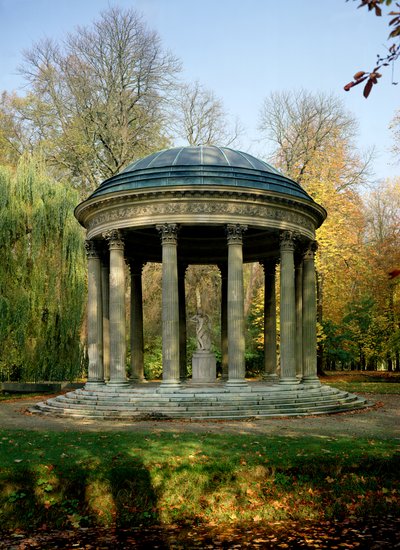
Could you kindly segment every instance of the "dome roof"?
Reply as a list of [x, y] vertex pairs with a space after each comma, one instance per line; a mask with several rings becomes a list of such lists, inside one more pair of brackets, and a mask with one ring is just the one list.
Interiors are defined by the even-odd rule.
[[112, 193], [159, 187], [174, 186], [206, 186], [227, 187], [231, 186], [256, 189], [293, 196], [313, 202], [312, 198], [295, 182], [284, 176], [272, 166], [249, 154], [224, 147], [208, 146], [191, 146], [189, 147], [177, 147], [160, 151], [138, 160], [129, 165], [121, 172], [103, 182], [90, 198], [97, 198]]

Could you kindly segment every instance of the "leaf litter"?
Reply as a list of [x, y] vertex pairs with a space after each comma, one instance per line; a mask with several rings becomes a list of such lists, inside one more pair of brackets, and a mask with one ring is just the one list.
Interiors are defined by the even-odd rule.
[[3, 533], [0, 537], [0, 550], [28, 550], [32, 549], [49, 550], [65, 549], [94, 550], [144, 548], [180, 550], [193, 549], [237, 549], [249, 548], [258, 549], [307, 548], [340, 550], [349, 549], [367, 550], [400, 549], [400, 518], [388, 517], [372, 518], [366, 523], [347, 520], [340, 522], [321, 521], [316, 524], [311, 522], [275, 522], [246, 526], [229, 525], [219, 526], [194, 525], [148, 526], [142, 525], [134, 529], [112, 529], [84, 528], [62, 531], [47, 531]]

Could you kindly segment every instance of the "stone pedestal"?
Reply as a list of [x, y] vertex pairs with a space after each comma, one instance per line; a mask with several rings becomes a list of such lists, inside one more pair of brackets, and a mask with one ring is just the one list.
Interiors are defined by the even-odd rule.
[[216, 378], [216, 359], [214, 353], [208, 350], [197, 350], [192, 357], [192, 383], [210, 383], [215, 382]]

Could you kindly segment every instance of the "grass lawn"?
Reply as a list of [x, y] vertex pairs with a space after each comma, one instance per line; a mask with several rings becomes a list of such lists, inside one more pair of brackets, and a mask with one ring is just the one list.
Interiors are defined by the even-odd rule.
[[383, 394], [400, 394], [400, 373], [392, 373], [376, 371], [351, 371], [343, 372], [329, 371], [321, 378], [321, 382], [345, 391], [360, 393]]
[[[242, 434], [119, 432], [117, 422], [114, 432], [55, 432], [0, 430], [0, 530], [82, 527], [88, 526], [111, 527], [135, 527], [158, 524], [171, 525], [183, 524], [217, 526], [253, 525], [267, 521], [304, 520], [318, 521], [350, 519], [367, 521], [372, 517], [400, 517], [400, 459], [399, 440], [334, 437], [284, 437]], [[400, 377], [397, 373], [328, 373], [321, 381], [348, 391], [370, 393], [400, 393]]]
[[311, 437], [297, 438], [244, 435], [172, 433], [53, 433], [14, 431], [0, 431], [0, 524], [2, 529], [53, 527], [103, 526], [132, 527], [144, 524], [245, 524], [263, 521], [314, 519], [362, 519], [367, 517], [400, 513], [399, 490], [399, 462], [398, 441]]

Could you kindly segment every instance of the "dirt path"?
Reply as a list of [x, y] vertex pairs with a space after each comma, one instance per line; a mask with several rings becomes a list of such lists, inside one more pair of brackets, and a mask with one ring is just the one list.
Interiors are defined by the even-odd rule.
[[52, 417], [28, 414], [25, 410], [37, 401], [42, 401], [43, 397], [0, 402], [0, 427], [6, 429], [66, 431], [120, 431], [183, 432], [196, 433], [200, 432], [283, 435], [288, 436], [311, 435], [324, 437], [339, 436], [390, 439], [395, 438], [400, 440], [400, 395], [364, 395], [370, 401], [374, 400], [375, 406], [365, 410], [333, 415], [327, 415], [278, 419], [261, 419], [237, 421], [157, 421], [136, 421], [83, 420], [64, 417]]

